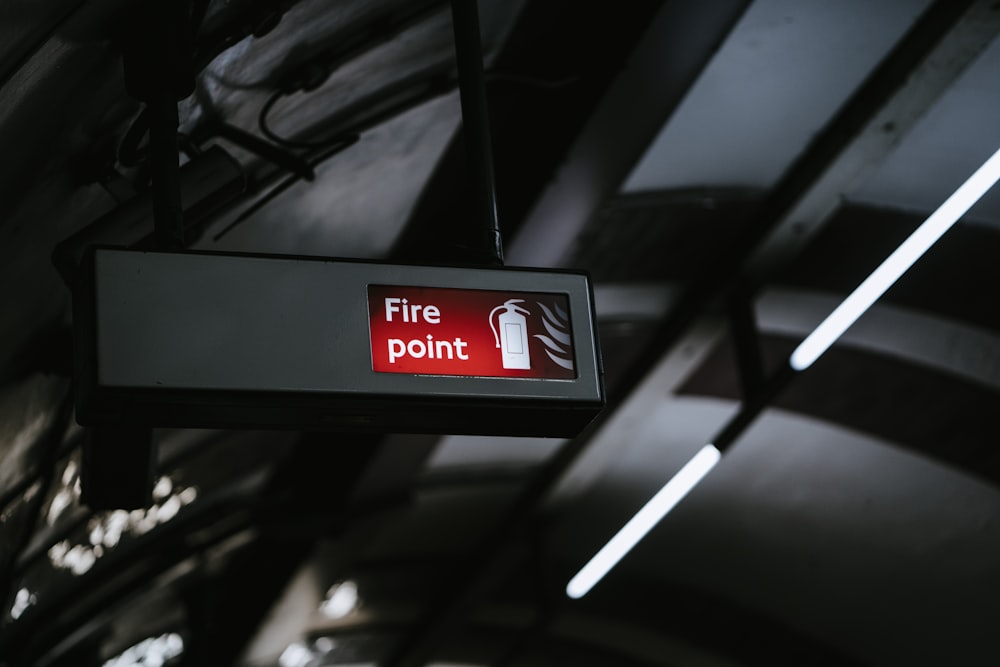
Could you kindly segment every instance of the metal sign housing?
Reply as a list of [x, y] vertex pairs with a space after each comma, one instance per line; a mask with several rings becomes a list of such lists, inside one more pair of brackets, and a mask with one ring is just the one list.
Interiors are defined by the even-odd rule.
[[604, 388], [589, 280], [584, 274], [534, 270], [433, 267], [299, 257], [181, 252], [144, 252], [107, 248], [91, 253], [74, 293], [78, 418], [82, 423], [119, 422], [192, 427], [254, 427], [559, 436], [575, 435], [604, 405]]

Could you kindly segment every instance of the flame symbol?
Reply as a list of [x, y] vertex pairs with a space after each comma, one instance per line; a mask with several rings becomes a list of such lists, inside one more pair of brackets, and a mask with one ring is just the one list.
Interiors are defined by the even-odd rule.
[[574, 367], [572, 353], [568, 314], [556, 304], [554, 312], [543, 304], [536, 302], [543, 312], [542, 323], [549, 335], [535, 334], [534, 337], [540, 340], [546, 347], [545, 352], [553, 362], [565, 369], [572, 371]]

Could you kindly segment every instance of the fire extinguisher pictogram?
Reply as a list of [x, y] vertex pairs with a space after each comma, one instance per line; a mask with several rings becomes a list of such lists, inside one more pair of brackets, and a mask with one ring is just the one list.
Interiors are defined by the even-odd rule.
[[[530, 311], [515, 304], [523, 303], [523, 299], [509, 299], [503, 304], [494, 308], [490, 313], [489, 318], [490, 325], [495, 337], [496, 347], [501, 349], [502, 362], [503, 368], [527, 370], [531, 368], [528, 341], [527, 321], [524, 315], [530, 315]], [[498, 326], [494, 326], [494, 316], [498, 311], [502, 311], [497, 319]]]

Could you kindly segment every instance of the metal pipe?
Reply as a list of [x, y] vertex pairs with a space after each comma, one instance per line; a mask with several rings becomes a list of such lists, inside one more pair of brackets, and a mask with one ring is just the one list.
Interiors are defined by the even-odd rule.
[[180, 192], [180, 174], [177, 132], [179, 123], [177, 104], [172, 89], [161, 89], [154, 92], [147, 101], [150, 121], [150, 165], [152, 176], [151, 187], [155, 242], [162, 249], [179, 249], [184, 247], [183, 215]]
[[482, 237], [484, 263], [503, 266], [503, 248], [498, 219], [491, 140], [483, 70], [480, 28], [476, 0], [452, 0], [453, 27], [464, 134], [472, 178], [472, 188], [478, 221], [483, 227]]
[[759, 345], [759, 333], [757, 327], [753, 302], [755, 289], [738, 286], [736, 290], [729, 295], [729, 307], [730, 321], [743, 399], [745, 403], [753, 400], [763, 389], [765, 376], [762, 356]]

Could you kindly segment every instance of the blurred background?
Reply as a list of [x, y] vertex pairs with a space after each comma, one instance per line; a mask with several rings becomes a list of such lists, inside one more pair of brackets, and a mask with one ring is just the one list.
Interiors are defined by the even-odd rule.
[[[987, 194], [814, 366], [792, 374], [787, 356], [818, 323], [1000, 146], [1000, 8], [993, 2], [906, 0], [629, 0], [612, 4], [546, 0], [479, 0], [499, 215], [508, 265], [583, 269], [593, 278], [609, 405], [576, 439], [160, 429], [151, 508], [93, 512], [80, 500], [81, 448], [88, 435], [73, 417], [70, 279], [81, 247], [94, 242], [142, 246], [151, 235], [149, 110], [138, 98], [165, 91], [179, 101], [179, 154], [186, 243], [191, 249], [468, 264], [477, 215], [459, 101], [450, 3], [433, 0], [197, 0], [175, 3], [189, 22], [190, 71], [137, 75], [123, 70], [123, 54], [159, 49], [155, 37], [124, 0], [5, 0], [0, 5], [0, 507], [0, 663], [7, 665], [485, 666], [590, 665], [996, 665], [996, 622], [1000, 615], [1000, 425], [1000, 194]], [[726, 448], [719, 464], [600, 582], [580, 600], [566, 597], [568, 579], [709, 441]]]

